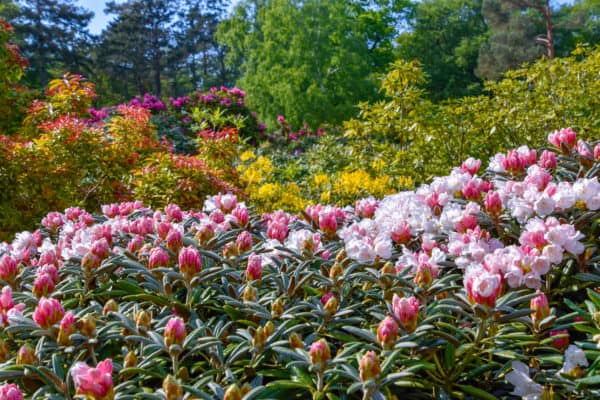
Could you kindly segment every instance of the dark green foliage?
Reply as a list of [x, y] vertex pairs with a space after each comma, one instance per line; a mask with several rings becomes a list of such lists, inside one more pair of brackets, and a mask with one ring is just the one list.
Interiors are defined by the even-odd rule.
[[13, 21], [23, 52], [29, 60], [31, 67], [28, 72], [28, 77], [32, 84], [39, 87], [45, 86], [53, 75], [61, 75], [67, 71], [78, 73], [89, 71], [89, 61], [86, 56], [90, 43], [90, 35], [87, 27], [92, 17], [93, 13], [77, 5], [75, 0], [19, 0], [15, 3], [19, 6], [18, 12]]
[[452, 97], [459, 97], [472, 94], [477, 94], [481, 90], [482, 82], [475, 74], [478, 54], [482, 42], [486, 40], [488, 28], [485, 22], [482, 12], [482, 1], [460, 0], [428, 0], [421, 2], [415, 3], [408, 22], [411, 29], [399, 36], [397, 40], [399, 47], [398, 51], [400, 58], [408, 61], [416, 59], [420, 62], [424, 71], [428, 76], [428, 82], [426, 87], [432, 99], [440, 100]]
[[219, 40], [228, 46], [228, 64], [240, 68], [241, 77], [237, 84], [249, 93], [249, 103], [270, 126], [275, 127], [275, 117], [282, 113], [295, 128], [305, 122], [314, 127], [324, 122], [338, 123], [355, 113], [355, 104], [361, 101], [377, 98], [375, 75], [383, 70], [393, 59], [391, 42], [395, 32], [392, 11], [388, 11], [383, 3], [392, 2], [370, 2], [326, 0], [292, 1], [273, 0], [264, 2], [243, 1], [239, 4], [231, 18], [220, 25]]

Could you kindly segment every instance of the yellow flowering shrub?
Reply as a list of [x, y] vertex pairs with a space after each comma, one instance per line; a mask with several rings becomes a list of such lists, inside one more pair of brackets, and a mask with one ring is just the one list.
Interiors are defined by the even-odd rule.
[[327, 173], [321, 170], [312, 171], [299, 177], [289, 176], [289, 165], [275, 167], [273, 161], [265, 156], [258, 156], [249, 150], [241, 154], [237, 169], [246, 193], [252, 203], [258, 207], [259, 211], [270, 211], [281, 209], [292, 212], [302, 210], [308, 205], [317, 202], [335, 204], [340, 206], [351, 205], [358, 199], [369, 196], [382, 197], [400, 190], [411, 188], [413, 184], [411, 177], [393, 177], [383, 172], [384, 162], [380, 160], [376, 160], [371, 163], [369, 170], [359, 168]]

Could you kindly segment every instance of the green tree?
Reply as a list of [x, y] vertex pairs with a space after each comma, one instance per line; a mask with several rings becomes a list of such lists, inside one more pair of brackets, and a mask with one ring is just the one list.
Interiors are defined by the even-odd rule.
[[2, 117], [0, 120], [0, 134], [13, 133], [20, 123], [28, 100], [28, 94], [27, 89], [19, 85], [28, 64], [27, 60], [22, 56], [19, 47], [13, 43], [13, 27], [3, 19], [0, 18], [0, 113]]
[[482, 81], [476, 76], [474, 71], [477, 65], [477, 59], [480, 46], [486, 38], [487, 28], [482, 12], [482, 6], [483, 0], [426, 0], [421, 2], [415, 2], [408, 19], [409, 30], [401, 34], [397, 39], [399, 57], [405, 60], [417, 59], [428, 76], [428, 82], [427, 89], [432, 98], [436, 100], [478, 93], [482, 85]]
[[162, 95], [162, 79], [166, 64], [169, 45], [172, 41], [172, 28], [179, 5], [179, 1], [161, 0], [130, 0], [124, 3], [108, 2], [106, 8], [107, 14], [116, 14], [116, 19], [112, 21], [102, 35], [99, 53], [99, 59], [102, 63], [109, 76], [117, 78], [117, 85], [125, 84], [129, 81], [134, 83], [139, 94], [151, 90], [157, 95]]
[[56, 71], [51, 75], [61, 75], [66, 71], [81, 73], [88, 63], [86, 59], [85, 44], [90, 41], [90, 35], [87, 27], [94, 13], [77, 5], [75, 0], [17, 0], [18, 13], [13, 20], [20, 46], [29, 60], [31, 68], [28, 70], [28, 74], [34, 84], [42, 87], [47, 84], [53, 70]]
[[172, 50], [173, 60], [180, 64], [186, 75], [191, 88], [202, 87], [206, 88], [212, 86], [228, 84], [228, 72], [224, 66], [225, 53], [223, 47], [218, 44], [215, 37], [219, 22], [226, 10], [226, 2], [222, 0], [195, 0], [188, 1], [183, 5], [178, 14], [178, 19], [175, 25], [175, 45]]
[[230, 65], [239, 66], [240, 78], [237, 83], [248, 92], [249, 103], [269, 125], [274, 126], [277, 114], [283, 114], [291, 124], [297, 126], [305, 122], [314, 126], [324, 122], [337, 123], [354, 114], [356, 102], [377, 98], [375, 79], [378, 72], [382, 72], [393, 59], [392, 41], [395, 34], [394, 18], [391, 10], [384, 6], [398, 6], [393, 2], [322, 0], [292, 1], [275, 0], [245, 0], [237, 6], [232, 16], [219, 27], [219, 40], [227, 46], [229, 52], [227, 60]]
[[523, 63], [538, 58], [543, 52], [543, 48], [535, 42], [535, 36], [538, 31], [535, 22], [530, 14], [521, 12], [521, 8], [509, 2], [500, 0], [484, 0], [482, 11], [490, 30], [489, 38], [480, 48], [476, 75], [484, 79], [499, 79], [505, 71], [516, 68]]

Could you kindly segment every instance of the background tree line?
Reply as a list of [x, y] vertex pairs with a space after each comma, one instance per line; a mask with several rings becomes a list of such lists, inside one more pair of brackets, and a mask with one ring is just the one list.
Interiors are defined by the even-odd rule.
[[600, 44], [600, 0], [577, 0], [569, 4], [544, 0], [302, 0], [240, 0], [228, 16], [229, 1], [225, 0], [135, 0], [107, 2], [106, 12], [114, 18], [99, 35], [92, 35], [87, 28], [93, 15], [73, 0], [0, 0], [0, 16], [14, 25], [17, 41], [30, 65], [24, 80], [31, 87], [44, 87], [50, 79], [69, 71], [83, 74], [95, 82], [101, 99], [111, 104], [148, 92], [163, 96], [180, 96], [195, 88], [236, 84], [247, 91], [249, 103], [270, 126], [276, 126], [276, 115], [283, 114], [294, 127], [306, 123], [314, 126], [326, 123], [338, 124], [357, 114], [357, 103], [380, 100], [379, 80], [394, 60], [418, 60], [427, 78], [422, 85], [430, 100], [439, 101], [482, 93], [484, 80], [498, 80], [504, 72], [543, 57], [567, 56], [579, 43]]

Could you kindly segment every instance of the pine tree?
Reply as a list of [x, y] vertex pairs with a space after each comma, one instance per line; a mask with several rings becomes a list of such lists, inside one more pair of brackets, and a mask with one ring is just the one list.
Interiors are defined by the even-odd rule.
[[18, 12], [13, 21], [21, 49], [29, 60], [31, 67], [29, 71], [29, 76], [35, 85], [45, 86], [49, 80], [51, 71], [56, 70], [53, 75], [61, 75], [65, 72], [83, 72], [87, 65], [84, 49], [86, 43], [90, 42], [90, 35], [87, 27], [94, 13], [77, 5], [75, 0], [17, 0]]

